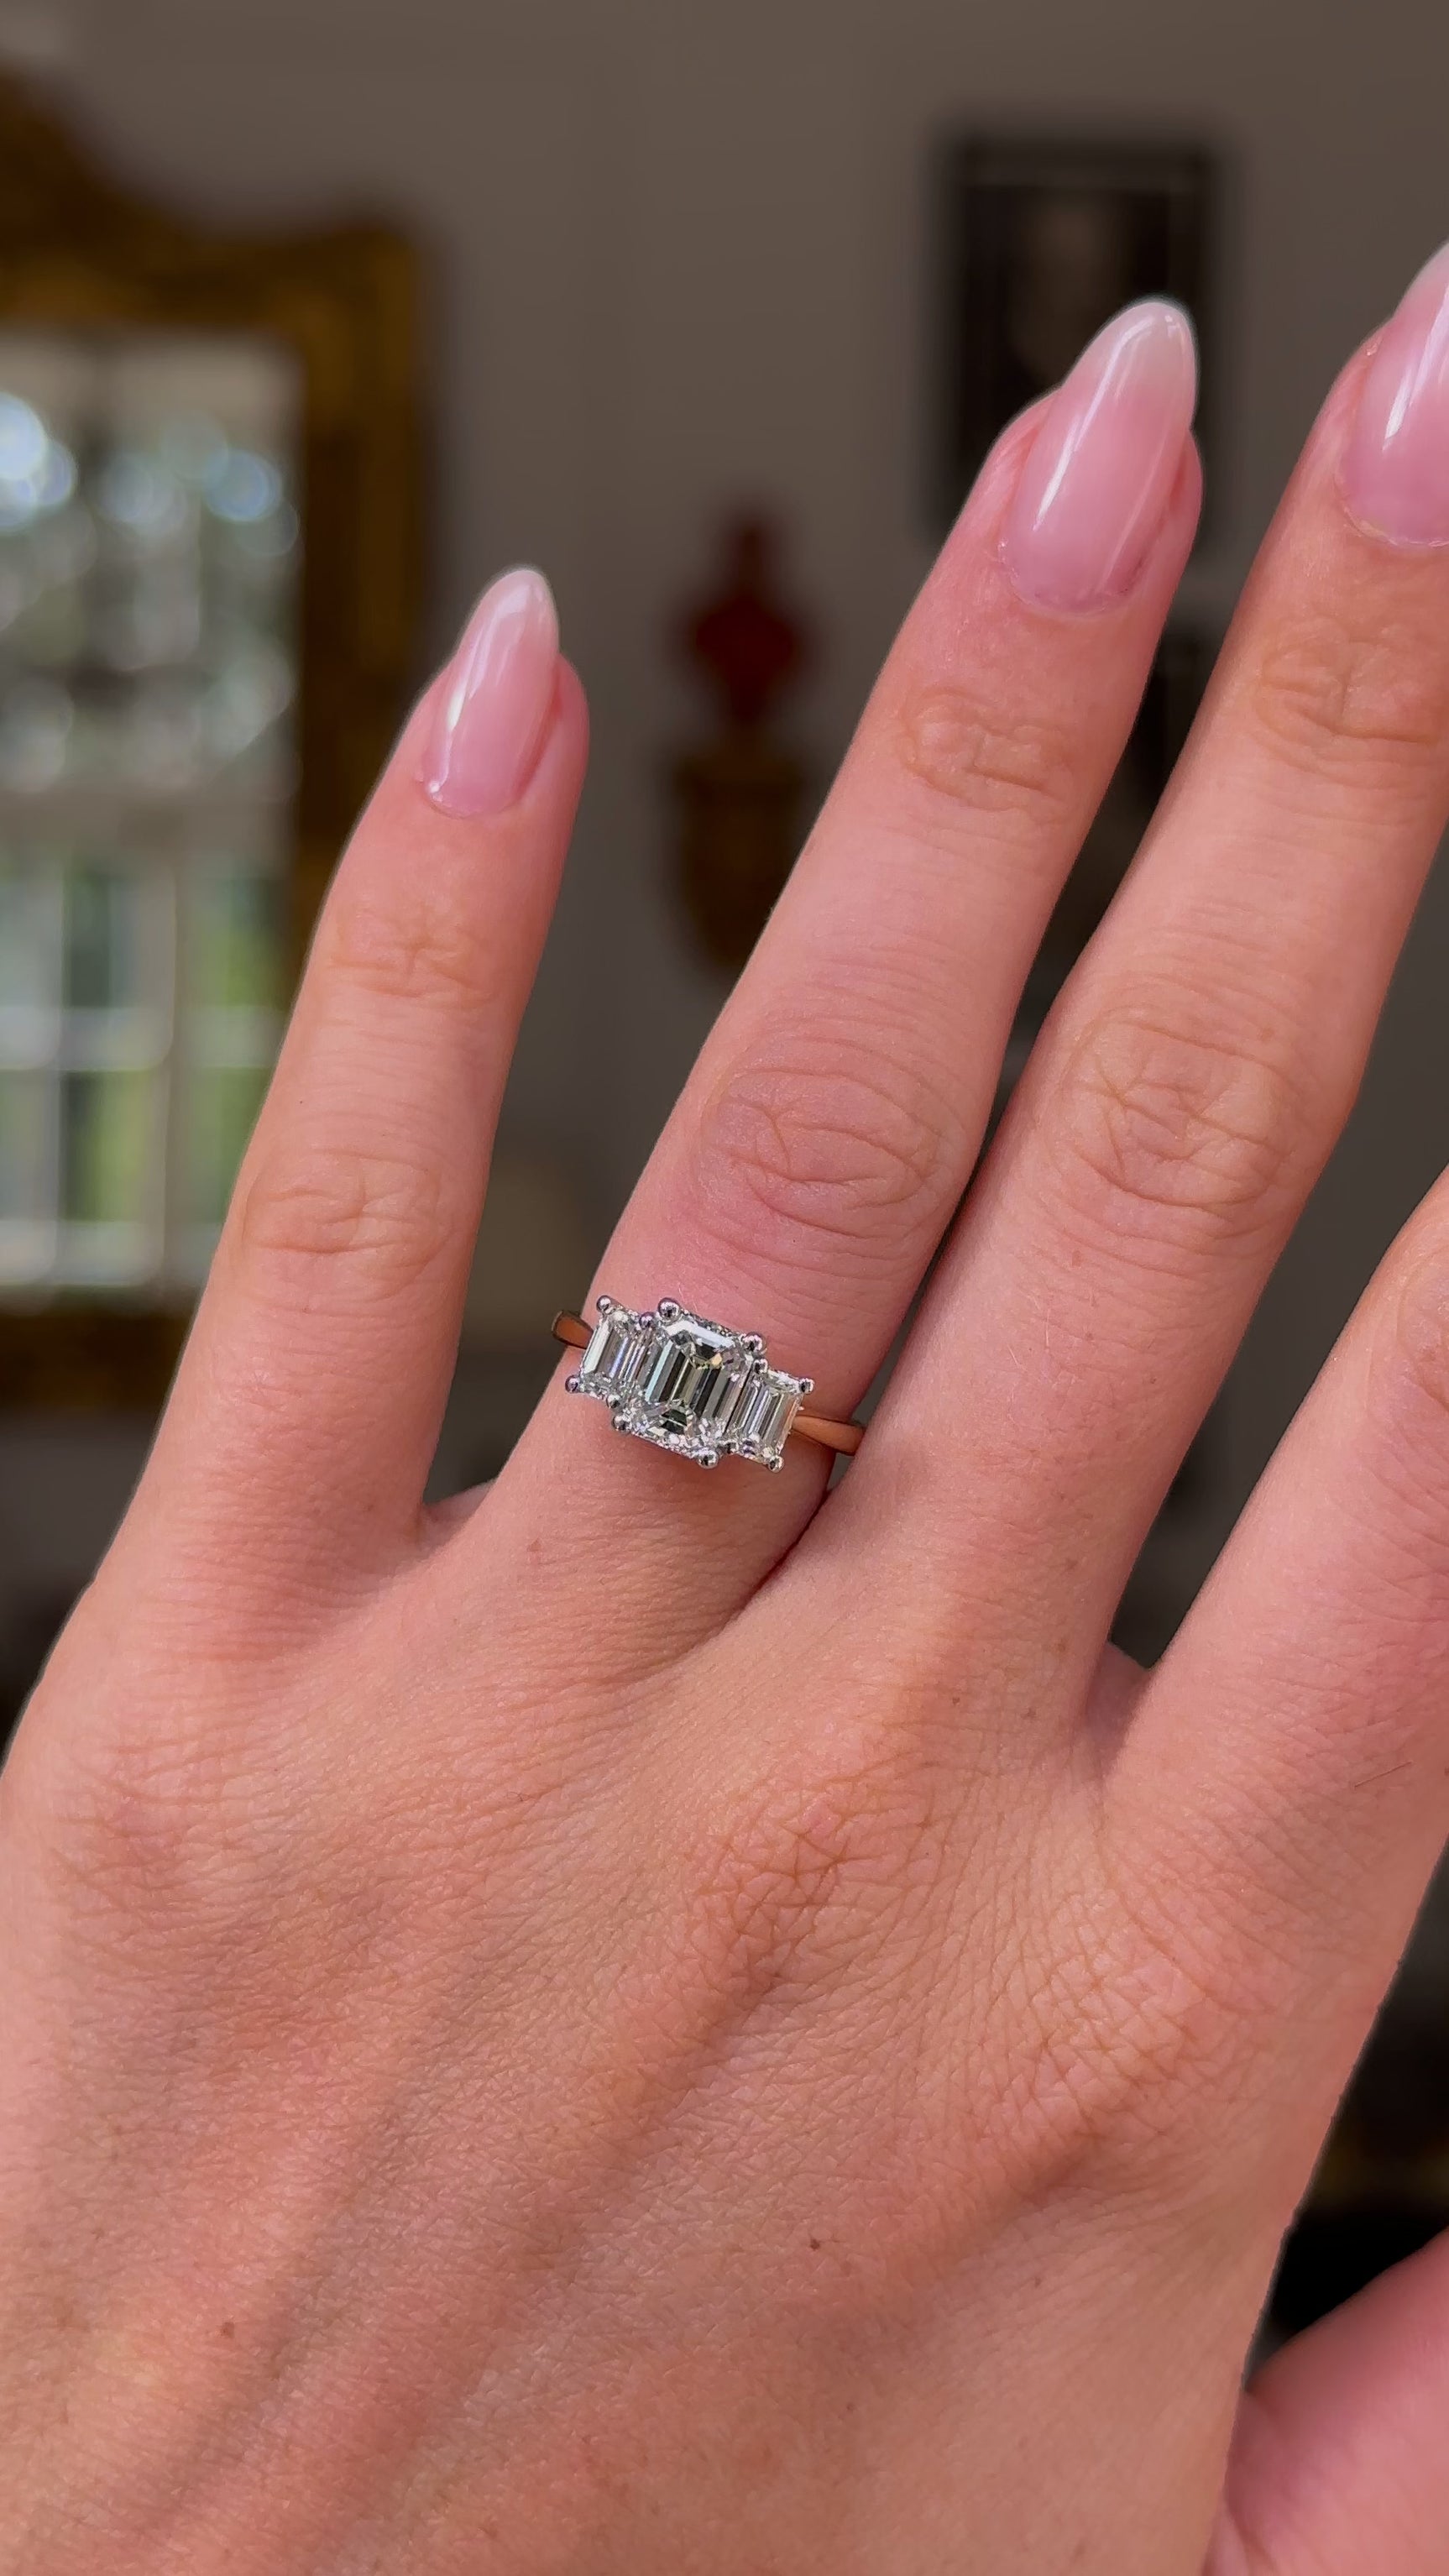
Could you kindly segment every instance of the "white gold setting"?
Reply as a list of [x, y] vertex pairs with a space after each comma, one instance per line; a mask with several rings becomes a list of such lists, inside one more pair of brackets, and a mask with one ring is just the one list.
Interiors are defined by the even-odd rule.
[[616, 1429], [710, 1469], [731, 1454], [779, 1472], [787, 1439], [814, 1382], [771, 1369], [761, 1336], [734, 1332], [665, 1299], [651, 1312], [638, 1313], [602, 1296], [596, 1302], [597, 1321], [568, 1390], [606, 1403]]

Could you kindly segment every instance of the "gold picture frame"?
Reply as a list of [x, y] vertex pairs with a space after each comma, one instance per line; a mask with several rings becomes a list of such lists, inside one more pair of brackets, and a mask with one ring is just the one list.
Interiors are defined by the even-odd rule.
[[[299, 638], [298, 767], [289, 868], [289, 910], [298, 964], [333, 864], [393, 740], [413, 668], [422, 561], [419, 401], [419, 266], [413, 246], [391, 230], [365, 222], [280, 238], [228, 238], [136, 197], [20, 85], [0, 79], [0, 327], [84, 333], [162, 330], [264, 337], [290, 354], [302, 392], [299, 443], [302, 529]], [[0, 1310], [0, 1408], [146, 1411], [159, 1405], [179, 1353], [186, 1313], [57, 1298], [33, 1311]]]

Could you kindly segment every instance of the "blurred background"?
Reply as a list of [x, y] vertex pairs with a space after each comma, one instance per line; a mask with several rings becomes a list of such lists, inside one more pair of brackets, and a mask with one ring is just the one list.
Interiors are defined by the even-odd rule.
[[[1449, 230], [1442, 124], [1449, 20], [1428, 0], [1362, 0], [1218, 0], [1210, 13], [1141, 0], [735, 0], [727, 11], [679, 0], [247, 0], [0, 0], [0, 1729], [13, 1717], [133, 1485], [268, 1068], [319, 891], [402, 710], [493, 572], [520, 559], [546, 568], [594, 707], [596, 752], [577, 850], [513, 1081], [437, 1483], [456, 1487], [495, 1470], [552, 1365], [548, 1317], [576, 1299], [692, 1056], [775, 895], [891, 635], [989, 439], [1126, 297], [1165, 290], [1191, 307], [1202, 337], [1209, 514], [1131, 749], [1034, 971], [1003, 1088], [1118, 879], [1177, 751], [1256, 542], [1332, 372]], [[1388, 1239], [1449, 1156], [1449, 891], [1440, 877], [1425, 900], [1360, 1107], [1122, 1605], [1122, 1642], [1159, 1651]], [[1433, 1900], [1279, 2277], [1275, 2329], [1298, 2325], [1449, 2217], [1449, 1894]]]

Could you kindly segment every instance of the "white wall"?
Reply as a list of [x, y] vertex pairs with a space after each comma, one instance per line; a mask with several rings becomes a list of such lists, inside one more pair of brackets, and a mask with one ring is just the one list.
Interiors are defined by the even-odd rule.
[[[961, 124], [1192, 133], [1220, 143], [1232, 169], [1223, 299], [1228, 424], [1214, 546], [1192, 577], [1209, 611], [1226, 605], [1330, 372], [1449, 226], [1444, 120], [1449, 34], [1441, 0], [1213, 0], [997, 0], [511, 0], [41, 0], [38, 15], [69, 40], [68, 93], [135, 179], [230, 224], [287, 224], [363, 208], [411, 225], [435, 253], [437, 517], [430, 651], [438, 655], [484, 577], [518, 556], [547, 566], [595, 706], [597, 749], [586, 823], [509, 1107], [512, 1134], [571, 1154], [600, 1224], [620, 1200], [715, 1002], [662, 900], [661, 753], [687, 710], [660, 639], [720, 504], [760, 495], [796, 532], [796, 577], [830, 644], [802, 720], [822, 756], [836, 752], [929, 549], [921, 514], [925, 164], [934, 137]], [[1394, 1220], [1449, 1147], [1449, 1016], [1439, 1003], [1444, 904], [1422, 928], [1362, 1127], [1265, 1313], [1234, 1409], [1240, 1476], [1263, 1446]], [[622, 1111], [613, 1147], [595, 1131], [601, 1079]]]

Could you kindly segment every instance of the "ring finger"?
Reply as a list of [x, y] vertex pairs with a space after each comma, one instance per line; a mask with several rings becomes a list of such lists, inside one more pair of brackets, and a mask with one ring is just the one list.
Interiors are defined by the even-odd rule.
[[[766, 1336], [774, 1363], [816, 1380], [815, 1412], [849, 1413], [876, 1371], [958, 1201], [980, 1147], [1021, 986], [1059, 891], [1122, 750], [1195, 523], [1200, 483], [1190, 433], [1196, 374], [1190, 332], [1177, 308], [1147, 304], [1124, 313], [1091, 347], [1058, 396], [1004, 438], [896, 644], [829, 803], [753, 961], [708, 1044], [608, 1252], [601, 1283], [629, 1306], [652, 1307], [661, 1295]], [[562, 1474], [569, 1485], [571, 1547], [607, 1523], [617, 1552], [622, 1512], [631, 1546], [690, 1558], [695, 1579], [673, 1588], [685, 1625], [704, 1624], [749, 1591], [819, 1499], [824, 1460], [797, 1441], [777, 1487], [740, 1468], [708, 1480], [634, 1443], [610, 1445], [600, 1407], [548, 1401], [509, 1468], [509, 1486], [547, 1518]]]

